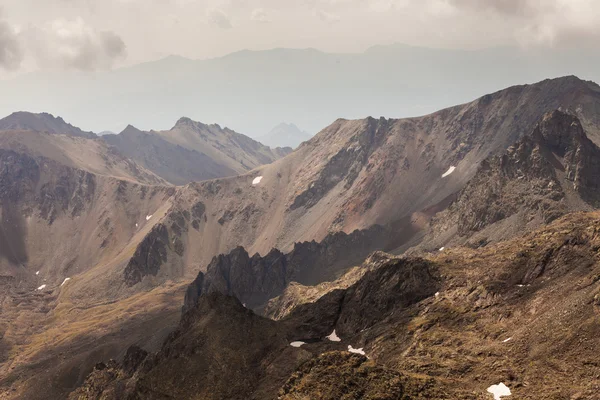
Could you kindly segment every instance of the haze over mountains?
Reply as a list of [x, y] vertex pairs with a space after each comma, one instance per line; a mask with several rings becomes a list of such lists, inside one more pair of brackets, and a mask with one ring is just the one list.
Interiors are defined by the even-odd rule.
[[191, 60], [176, 56], [108, 72], [36, 72], [11, 80], [0, 81], [0, 91], [11, 94], [0, 99], [0, 115], [7, 115], [17, 109], [66, 116], [74, 124], [86, 130], [120, 132], [129, 124], [143, 130], [170, 129], [175, 121], [183, 115], [207, 123], [218, 123], [254, 137], [262, 136], [281, 121], [291, 121], [309, 132], [317, 132], [338, 118], [363, 118], [367, 116], [395, 118], [420, 115], [465, 102], [507, 86], [539, 81], [548, 77], [574, 74], [584, 79], [600, 81], [597, 66], [600, 62], [598, 52], [583, 47], [570, 49], [501, 47], [471, 51], [421, 48], [397, 44], [386, 46], [376, 46], [358, 54], [334, 54], [311, 49], [277, 49], [265, 51], [242, 51], [219, 58], [206, 60]]
[[[129, 126], [120, 135], [83, 136], [79, 129], [48, 115], [17, 114], [0, 121], [0, 263], [2, 292], [0, 364], [0, 393], [7, 398], [135, 399], [165, 398], [339, 398], [339, 393], [388, 399], [423, 395], [440, 399], [482, 399], [488, 386], [505, 381], [519, 398], [589, 398], [598, 388], [598, 364], [593, 362], [598, 334], [598, 215], [570, 213], [596, 210], [600, 196], [600, 86], [569, 76], [506, 88], [422, 117], [337, 119], [293, 151], [270, 148], [226, 128], [182, 118], [168, 131], [143, 131]], [[376, 250], [410, 254], [417, 258], [398, 258]], [[271, 321], [258, 315], [266, 310], [281, 320]], [[558, 364], [577, 374], [557, 373]]]
[[305, 131], [300, 130], [294, 123], [281, 123], [276, 126], [267, 134], [257, 138], [260, 142], [274, 148], [279, 147], [289, 147], [294, 148], [298, 147], [301, 143], [310, 139], [312, 135]]

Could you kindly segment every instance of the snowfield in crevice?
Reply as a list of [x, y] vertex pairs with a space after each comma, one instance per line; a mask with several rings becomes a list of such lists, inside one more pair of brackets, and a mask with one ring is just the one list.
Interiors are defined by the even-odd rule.
[[290, 346], [298, 348], [307, 343], [300, 341], [295, 341], [290, 343]]
[[454, 172], [456, 168], [455, 166], [451, 166], [442, 176], [442, 178], [444, 178], [448, 176]]
[[151, 219], [153, 216], [154, 215], [147, 215], [146, 218], [147, 221]]
[[487, 390], [487, 392], [492, 394], [494, 396], [494, 400], [501, 400], [501, 397], [510, 396], [511, 396], [511, 392], [509, 388], [503, 383], [499, 383], [501, 384], [490, 386]]
[[67, 277], [67, 279], [66, 277], [60, 286], [61, 286], [61, 287], [67, 283], [71, 278]]
[[37, 288], [38, 291], [40, 291], [46, 288], [46, 286], [48, 285], [44, 284]]
[[328, 336], [326, 337], [329, 341], [336, 342], [340, 342], [341, 340], [336, 333], [335, 328], [332, 333]]
[[252, 181], [252, 185], [256, 185], [260, 183], [261, 182], [263, 178], [262, 176], [259, 176], [253, 179], [255, 180]]

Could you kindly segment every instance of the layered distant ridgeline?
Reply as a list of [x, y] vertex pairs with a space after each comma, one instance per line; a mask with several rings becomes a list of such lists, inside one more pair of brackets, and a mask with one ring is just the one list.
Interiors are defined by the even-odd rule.
[[283, 121], [292, 121], [304, 130], [314, 134], [337, 118], [361, 118], [367, 115], [397, 118], [427, 114], [446, 107], [467, 102], [497, 89], [525, 83], [533, 83], [546, 78], [572, 74], [599, 82], [600, 53], [586, 48], [574, 49], [570, 46], [547, 46], [533, 51], [527, 46], [486, 48], [474, 50], [441, 49], [418, 47], [402, 44], [372, 46], [363, 52], [335, 53], [309, 49], [280, 48], [256, 51], [244, 50], [216, 58], [196, 60], [175, 56], [109, 71], [97, 71], [87, 74], [77, 74], [75, 81], [71, 72], [36, 72], [0, 82], [0, 93], [11, 93], [0, 98], [0, 115], [5, 115], [17, 109], [37, 109], [61, 115], [92, 131], [120, 131], [127, 122], [142, 130], [167, 129], [183, 114], [195, 120], [225, 124], [256, 139]]
[[[307, 389], [301, 382], [321, 382], [322, 378], [300, 368], [294, 381], [285, 382], [298, 364], [279, 364], [291, 352], [289, 341], [309, 341], [329, 335], [334, 326], [353, 340], [338, 347], [315, 347], [316, 352], [364, 347], [379, 363], [375, 341], [417, 354], [407, 370], [389, 359], [383, 367], [336, 355], [313, 361], [317, 372], [328, 363], [338, 363], [359, 381], [364, 376], [354, 370], [375, 371], [400, 382], [395, 388], [408, 393], [420, 385], [454, 397], [447, 387], [409, 379], [408, 375], [420, 371], [422, 359], [402, 321], [411, 321], [410, 334], [422, 334], [421, 316], [402, 317], [403, 306], [419, 313], [444, 285], [464, 287], [456, 298], [469, 297], [471, 280], [457, 275], [445, 282], [453, 267], [423, 262], [409, 263], [411, 274], [386, 268], [381, 275], [357, 274], [350, 279], [343, 274], [375, 250], [404, 251], [422, 255], [444, 245], [477, 242], [477, 246], [511, 238], [524, 229], [536, 229], [566, 213], [596, 208], [596, 147], [600, 140], [600, 87], [572, 76], [502, 90], [471, 102], [418, 118], [337, 120], [293, 152], [267, 165], [258, 165], [280, 155], [227, 129], [183, 119], [167, 132], [142, 132], [129, 127], [122, 138], [90, 139], [45, 133], [0, 133], [9, 146], [0, 178], [4, 223], [22, 226], [13, 253], [2, 258], [8, 308], [2, 312], [6, 363], [0, 369], [3, 392], [10, 398], [40, 398], [40, 387], [49, 387], [46, 397], [63, 398], [80, 384], [97, 361], [120, 357], [134, 343], [159, 354], [145, 362], [132, 384], [139, 398], [171, 390], [175, 359], [193, 354], [190, 371], [212, 370], [219, 363], [195, 365], [221, 348], [230, 354], [215, 381], [215, 397], [231, 389], [235, 396], [281, 392], [286, 399]], [[284, 326], [261, 319], [238, 303], [213, 293], [232, 295], [258, 312], [266, 306], [270, 315], [292, 314], [299, 296], [316, 299], [307, 289], [288, 290], [292, 281], [306, 287], [340, 279], [317, 288], [336, 288], [325, 304], [326, 323], [309, 319], [315, 309], [297, 310], [302, 319]], [[165, 182], [188, 177], [194, 172], [184, 167], [203, 161], [200, 152], [211, 158], [209, 172], [224, 166], [238, 175], [174, 187]], [[385, 312], [357, 308], [357, 317], [339, 318], [340, 306], [359, 298], [389, 281], [388, 291], [373, 299]], [[273, 365], [228, 387], [218, 380], [227, 378], [229, 361], [234, 362], [241, 347], [245, 367]], [[91, 169], [76, 151], [65, 151], [65, 142], [77, 149], [113, 149], [130, 167], [100, 156]], [[514, 215], [531, 215], [531, 222], [493, 237], [486, 235], [480, 244], [478, 233]], [[456, 364], [439, 354], [438, 365], [421, 369], [431, 377], [457, 370], [483, 375], [483, 369]], [[210, 334], [212, 325], [226, 329], [257, 328], [250, 336], [228, 344]], [[184, 305], [199, 318], [183, 319], [179, 333], [162, 345], [163, 340], [175, 326], [187, 286], [195, 278]], [[495, 290], [492, 280], [484, 285], [473, 307], [497, 296], [512, 296], [512, 291]], [[396, 339], [381, 334], [391, 328], [360, 332], [395, 314], [393, 327]], [[448, 320], [453, 332], [466, 326], [450, 306]], [[532, 267], [517, 284], [527, 285], [539, 278], [540, 268]], [[167, 395], [185, 398], [199, 392], [185, 385]], [[110, 365], [106, 382], [120, 376], [121, 365]], [[511, 191], [526, 179], [536, 191]], [[28, 143], [28, 136], [55, 144], [51, 147]], [[199, 352], [187, 347], [201, 334]], [[313, 357], [311, 351], [299, 353], [298, 363]], [[491, 204], [489, 210], [469, 201], [473, 198]], [[425, 281], [423, 293], [407, 283]], [[262, 381], [272, 371], [282, 371], [277, 379]], [[472, 281], [478, 282], [488, 273], [482, 269]], [[513, 271], [508, 261], [498, 271]], [[490, 315], [465, 315], [487, 321]], [[379, 380], [371, 393], [381, 393]], [[96, 380], [91, 386], [105, 390]]]

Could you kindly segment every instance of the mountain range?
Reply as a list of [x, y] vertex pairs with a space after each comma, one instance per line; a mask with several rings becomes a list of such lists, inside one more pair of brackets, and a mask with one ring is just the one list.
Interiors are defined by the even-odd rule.
[[36, 72], [0, 82], [0, 92], [12, 94], [0, 99], [0, 115], [7, 115], [17, 109], [68, 116], [70, 121], [86, 130], [121, 132], [129, 123], [144, 131], [169, 129], [181, 115], [209, 123], [220, 123], [257, 139], [282, 121], [291, 121], [311, 133], [317, 132], [337, 118], [357, 119], [368, 115], [396, 118], [427, 114], [442, 108], [464, 103], [501, 88], [524, 83], [533, 83], [549, 77], [575, 74], [586, 79], [600, 81], [597, 66], [600, 62], [597, 52], [580, 49], [498, 47], [478, 50], [431, 49], [400, 44], [374, 46], [361, 53], [330, 53], [312, 49], [277, 49], [261, 51], [242, 51], [209, 60], [192, 60], [176, 56], [106, 72]]
[[508, 88], [422, 117], [338, 119], [295, 149], [271, 149], [229, 129], [181, 118], [170, 131], [141, 131], [129, 125], [121, 134], [96, 137], [49, 115], [15, 114], [0, 122], [0, 275], [3, 295], [0, 316], [0, 392], [5, 398], [142, 399], [164, 398], [249, 399], [355, 398], [406, 399], [418, 398], [461, 399], [491, 398], [485, 389], [503, 383], [522, 399], [591, 398], [598, 389], [598, 365], [594, 362], [598, 325], [597, 207], [600, 201], [600, 86], [569, 76]]

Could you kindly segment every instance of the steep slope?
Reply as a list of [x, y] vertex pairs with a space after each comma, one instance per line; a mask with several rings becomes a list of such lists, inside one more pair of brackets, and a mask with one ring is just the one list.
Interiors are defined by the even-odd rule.
[[272, 129], [266, 135], [258, 137], [257, 140], [273, 148], [282, 147], [280, 148], [288, 147], [296, 149], [302, 142], [309, 140], [312, 136], [308, 133], [299, 129], [294, 123], [280, 123]]
[[[158, 272], [141, 280], [146, 285], [155, 286], [177, 271], [188, 277], [194, 277], [198, 270], [205, 268], [216, 254], [225, 254], [241, 245], [250, 254], [266, 255], [274, 248], [288, 254], [297, 242], [321, 241], [330, 233], [340, 231], [350, 233], [357, 229], [368, 233], [375, 224], [389, 232], [384, 241], [372, 239], [378, 246], [371, 249], [391, 250], [408, 245], [425, 233], [429, 219], [435, 214], [445, 209], [478, 171], [480, 163], [491, 155], [502, 154], [506, 149], [532, 130], [546, 113], [561, 108], [571, 110], [578, 115], [584, 130], [592, 141], [600, 141], [597, 110], [600, 110], [600, 87], [570, 76], [533, 85], [513, 87], [481, 98], [471, 103], [451, 108], [423, 117], [400, 120], [372, 119], [352, 121], [338, 120], [286, 157], [271, 164], [260, 167], [245, 175], [188, 185], [179, 192], [172, 213], [164, 223], [168, 227], [177, 219], [185, 229], [169, 229], [170, 242], [180, 237], [179, 254], [169, 251], [165, 261], [159, 262]], [[202, 210], [202, 219], [179, 218], [179, 213], [192, 216], [195, 206]]]
[[484, 161], [476, 175], [461, 192], [448, 209], [433, 218], [430, 232], [419, 248], [423, 249], [463, 243], [468, 240], [475, 246], [512, 237], [520, 232], [536, 228], [572, 211], [589, 210], [600, 207], [600, 148], [590, 141], [576, 116], [558, 111], [547, 114], [531, 133], [513, 145], [501, 156], [494, 156]]
[[261, 165], [270, 163], [289, 153], [289, 149], [271, 149], [243, 135], [217, 125], [205, 125], [182, 117], [171, 130], [159, 132], [154, 131], [144, 132], [130, 126], [118, 135], [103, 135], [102, 139], [119, 149], [120, 152], [173, 184], [180, 185], [192, 182], [240, 174]]
[[16, 112], [0, 120], [0, 131], [30, 131], [57, 134], [63, 134], [91, 139], [97, 136], [92, 132], [84, 132], [79, 128], [67, 123], [60, 117], [55, 117], [48, 113], [43, 113], [37, 114], [26, 112]]
[[[67, 277], [84, 272], [101, 261], [112, 262], [117, 250], [125, 248], [135, 234], [143, 234], [143, 226], [153, 224], [144, 217], [153, 214], [175, 193], [172, 187], [148, 186], [99, 175], [64, 165], [43, 157], [35, 157], [9, 150], [0, 149], [0, 234], [2, 246], [0, 246], [0, 270], [25, 282], [44, 280], [48, 284], [57, 284]], [[33, 276], [39, 271], [38, 277]]]

